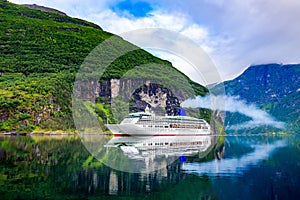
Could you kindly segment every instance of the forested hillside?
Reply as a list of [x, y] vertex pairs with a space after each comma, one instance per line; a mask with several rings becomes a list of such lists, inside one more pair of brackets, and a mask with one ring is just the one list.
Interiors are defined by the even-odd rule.
[[[77, 71], [88, 54], [99, 44], [113, 35], [103, 30], [99, 26], [83, 20], [69, 17], [60, 12], [50, 9], [40, 8], [36, 5], [33, 10], [27, 6], [17, 5], [1, 0], [0, 5], [0, 93], [0, 132], [24, 132], [52, 130], [58, 130], [71, 131], [75, 129], [72, 117], [71, 98], [75, 76]], [[104, 74], [103, 79], [109, 80], [113, 78], [119, 78], [130, 69], [138, 65], [150, 63], [155, 63], [172, 67], [171, 63], [157, 58], [142, 49], [129, 52], [115, 60]], [[193, 82], [185, 76], [197, 95], [204, 95], [207, 91], [207, 89]], [[132, 45], [123, 40], [124, 44]]]

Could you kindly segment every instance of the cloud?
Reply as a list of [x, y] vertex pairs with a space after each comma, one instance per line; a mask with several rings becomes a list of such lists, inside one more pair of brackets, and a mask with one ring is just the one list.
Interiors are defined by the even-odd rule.
[[149, 12], [149, 16], [134, 18], [129, 18], [125, 16], [121, 16], [111, 10], [106, 10], [101, 12], [93, 14], [89, 16], [95, 23], [100, 24], [106, 30], [118, 34], [132, 30], [144, 28], [164, 28], [173, 31], [178, 32], [206, 46], [208, 50], [210, 48], [205, 44], [209, 42], [208, 37], [208, 33], [207, 29], [189, 21], [188, 17], [182, 13], [171, 14], [158, 10]]
[[176, 67], [195, 81], [199, 82], [202, 84], [221, 82], [221, 79], [217, 69], [212, 61], [205, 51], [198, 45], [190, 39], [176, 32], [163, 29], [149, 28], [151, 29], [140, 29], [128, 32], [121, 34], [124, 39], [128, 40], [141, 47], [164, 59], [171, 61], [175, 67]]
[[237, 112], [242, 114], [251, 118], [252, 120], [248, 121], [244, 123], [227, 127], [227, 129], [231, 130], [235, 130], [251, 128], [267, 125], [277, 128], [284, 128], [285, 123], [278, 121], [266, 112], [257, 108], [254, 104], [248, 104], [236, 96], [214, 96], [208, 95], [204, 97], [199, 96], [193, 99], [189, 99], [183, 102], [182, 102], [181, 106], [185, 108], [198, 108], [198, 107], [211, 109], [214, 110], [219, 110], [226, 111], [234, 113]]
[[172, 10], [188, 13], [192, 20], [197, 24], [207, 27], [210, 33], [217, 36], [225, 41], [224, 43], [220, 42], [214, 47], [215, 51], [211, 55], [214, 60], [225, 77], [229, 78], [243, 71], [245, 67], [254, 64], [275, 62], [284, 63], [300, 63], [300, 52], [298, 48], [300, 44], [300, 20], [296, 20], [300, 18], [300, 1], [296, 0], [286, 0], [271, 1], [249, 0], [245, 1], [231, 0], [226, 1], [218, 0], [209, 1], [207, 0], [198, 0], [200, 1], [187, 0], [183, 3], [179, 0], [174, 0], [172, 4], [167, 7], [168, 0], [160, 0], [161, 4], [172, 12]]
[[181, 57], [170, 53], [169, 52], [154, 50], [156, 51], [148, 50], [151, 53], [156, 56], [169, 61], [172, 62], [173, 66], [180, 70], [181, 71], [190, 78], [190, 79], [199, 83], [202, 85], [206, 85], [210, 84], [207, 79], [207, 78], [203, 72], [205, 72], [202, 70], [196, 71], [192, 64], [188, 62], [188, 61]]

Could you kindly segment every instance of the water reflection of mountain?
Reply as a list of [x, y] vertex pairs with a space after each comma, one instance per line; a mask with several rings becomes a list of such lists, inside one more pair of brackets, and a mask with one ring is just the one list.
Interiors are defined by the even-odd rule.
[[282, 139], [271, 144], [267, 144], [253, 145], [253, 151], [246, 154], [239, 158], [230, 158], [222, 160], [205, 162], [206, 163], [199, 163], [195, 162], [185, 163], [182, 167], [185, 173], [189, 173], [201, 175], [220, 176], [234, 176], [243, 174], [249, 167], [254, 166], [258, 163], [265, 159], [269, 156], [277, 149], [286, 146], [286, 144]]
[[111, 167], [122, 171], [126, 171], [138, 173], [148, 173], [160, 169], [166, 169], [168, 165], [179, 158], [182, 162], [188, 157], [193, 156], [200, 158], [208, 154], [214, 144], [214, 140], [213, 136], [204, 135], [206, 136], [168, 136], [134, 137], [114, 137], [104, 146], [106, 149], [106, 154], [110, 155], [113, 154], [121, 159], [115, 159], [115, 162], [106, 162]]
[[[91, 155], [78, 137], [65, 137], [61, 138], [45, 137], [0, 137], [0, 193], [1, 199], [122, 199], [298, 199], [300, 182], [299, 165], [299, 148], [300, 140], [299, 136], [269, 136], [233, 137], [226, 137], [226, 151], [224, 159], [220, 161], [216, 160], [216, 154], [221, 157], [224, 150], [223, 137], [213, 138], [214, 147], [204, 157], [200, 153], [193, 156], [188, 156], [185, 164], [178, 159], [166, 167], [149, 173], [131, 173], [119, 171], [106, 166]], [[230, 165], [236, 169], [232, 171], [230, 176], [223, 176], [219, 174], [203, 173], [202, 167], [209, 168], [208, 164], [212, 167], [216, 162], [221, 170], [225, 170]], [[191, 168], [189, 172], [185, 167], [190, 163], [194, 163], [195, 170]], [[99, 141], [91, 137], [92, 142], [99, 148]], [[188, 172], [196, 173], [200, 171], [199, 176], [192, 175]], [[286, 137], [286, 143], [282, 141], [282, 137]], [[114, 160], [113, 156], [106, 159]], [[110, 138], [104, 143], [107, 144]]]
[[[2, 170], [0, 174], [0, 188], [1, 199], [32, 199], [32, 198], [41, 199], [46, 198], [45, 193], [47, 193], [47, 198], [52, 199], [60, 198], [62, 199], [71, 198], [79, 199], [93, 196], [102, 199], [106, 199], [107, 195], [134, 195], [143, 197], [146, 192], [166, 191], [164, 194], [158, 193], [158, 196], [164, 195], [167, 199], [174, 195], [173, 188], [178, 185], [177, 189], [181, 189], [187, 191], [194, 187], [190, 185], [190, 178], [181, 172], [182, 162], [178, 159], [168, 165], [165, 164], [157, 170], [150, 173], [129, 173], [116, 170], [106, 166], [101, 162], [94, 158], [90, 154], [82, 144], [80, 139], [75, 137], [65, 137], [61, 138], [45, 137], [0, 137], [0, 167]], [[205, 150], [206, 160], [214, 159], [214, 148], [210, 146], [209, 154]], [[190, 157], [194, 159], [204, 159], [201, 151], [197, 154]], [[115, 160], [120, 155], [112, 156], [113, 151], [109, 151], [108, 160]], [[192, 190], [189, 194], [199, 196], [199, 192], [195, 187], [194, 194]], [[209, 187], [208, 182], [204, 182], [202, 188]], [[94, 138], [90, 140], [99, 145], [99, 141]], [[110, 149], [110, 147], [105, 147], [104, 150]], [[131, 162], [131, 167], [136, 163]], [[216, 142], [212, 140], [212, 145]], [[130, 158], [122, 153], [125, 157]], [[202, 183], [200, 180], [198, 185]], [[137, 140], [140, 142], [144, 140]]]

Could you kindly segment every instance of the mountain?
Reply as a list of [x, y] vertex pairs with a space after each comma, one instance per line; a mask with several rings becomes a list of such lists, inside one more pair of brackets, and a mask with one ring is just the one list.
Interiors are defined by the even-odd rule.
[[[71, 98], [76, 74], [85, 59], [94, 48], [114, 35], [103, 30], [100, 26], [80, 19], [72, 18], [57, 10], [36, 5], [17, 5], [1, 0], [0, 5], [0, 118], [0, 132], [24, 132], [52, 130], [60, 130], [69, 131], [75, 128], [72, 116], [72, 105]], [[122, 85], [131, 80], [119, 80], [129, 71], [140, 65], [154, 64], [166, 66], [166, 70], [159, 74], [164, 77], [170, 71], [175, 72], [170, 81], [177, 80], [177, 84], [180, 89], [183, 78], [189, 84], [196, 95], [204, 95], [208, 92], [207, 88], [193, 82], [186, 76], [174, 68], [170, 62], [158, 58], [126, 41], [119, 37], [118, 42], [118, 48], [127, 47], [135, 49], [119, 57], [112, 62], [104, 73], [102, 79], [97, 81], [83, 81], [75, 86], [80, 88], [85, 85], [90, 85], [95, 90], [85, 91], [87, 101], [96, 94], [97, 105], [92, 106], [101, 121], [105, 118], [112, 121], [110, 104], [111, 96], [115, 94], [117, 83]], [[149, 95], [159, 94], [166, 95], [165, 102], [152, 104], [155, 107], [164, 105], [164, 109], [174, 113], [176, 109], [169, 108], [179, 106], [172, 94], [166, 90], [165, 86], [151, 85], [151, 91]], [[150, 101], [134, 105], [131, 110], [139, 110], [138, 105], [150, 105]], [[144, 71], [139, 72], [140, 77], [150, 75]], [[108, 57], [114, 52], [107, 52]], [[113, 45], [107, 42], [106, 45]]]
[[[247, 69], [239, 76], [232, 80], [224, 82], [224, 85], [227, 95], [232, 96], [238, 96], [243, 100], [250, 104], [254, 104], [274, 117], [279, 120], [287, 123], [287, 129], [299, 130], [300, 110], [300, 64], [291, 64], [287, 65], [279, 64], [265, 64], [252, 66]], [[229, 114], [228, 117], [227, 122], [232, 124], [240, 121], [243, 116], [235, 114], [236, 115]]]

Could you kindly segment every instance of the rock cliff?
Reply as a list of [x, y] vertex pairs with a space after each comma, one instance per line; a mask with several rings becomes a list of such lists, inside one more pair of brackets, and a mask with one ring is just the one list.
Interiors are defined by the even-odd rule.
[[145, 111], [146, 108], [148, 108], [150, 112], [154, 112], [161, 115], [177, 115], [179, 110], [181, 101], [186, 98], [183, 94], [178, 96], [169, 89], [159, 84], [151, 83], [151, 81], [135, 80], [125, 79], [127, 80], [117, 79], [112, 79], [108, 80], [96, 81], [97, 80], [83, 81], [75, 85], [76, 87], [74, 91], [78, 92], [77, 96], [80, 95], [81, 100], [87, 100], [93, 102], [105, 104], [110, 104], [116, 97], [123, 101], [129, 103], [129, 112], [134, 112]]

